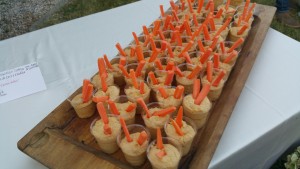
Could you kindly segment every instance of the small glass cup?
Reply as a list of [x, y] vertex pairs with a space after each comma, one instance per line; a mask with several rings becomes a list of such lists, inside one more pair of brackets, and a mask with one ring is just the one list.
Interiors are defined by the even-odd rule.
[[196, 68], [196, 66], [191, 64], [183, 63], [185, 64], [182, 64], [178, 65], [179, 70], [180, 69], [184, 76], [182, 77], [181, 77], [178, 75], [176, 75], [176, 81], [177, 85], [181, 85], [184, 86], [184, 91], [185, 95], [189, 94], [193, 92], [193, 84], [195, 80], [199, 77], [200, 73], [196, 76], [191, 79], [187, 78], [187, 77], [192, 71], [192, 70]]
[[153, 169], [167, 168], [170, 169], [177, 169], [182, 155], [182, 149], [180, 144], [177, 140], [167, 137], [162, 137], [163, 144], [166, 150], [170, 154], [165, 154], [171, 159], [169, 160], [173, 162], [167, 164], [158, 158], [156, 155], [160, 150], [156, 147], [157, 141], [157, 140], [152, 141], [149, 145], [147, 149], [147, 157], [149, 160], [151, 164]]
[[233, 25], [233, 23], [230, 24], [228, 39], [230, 41], [235, 42], [241, 38], [242, 38], [246, 39], [250, 31], [251, 27], [249, 24], [249, 26], [245, 31], [243, 34], [239, 35], [237, 35], [238, 30], [242, 27], [237, 27]]
[[[163, 108], [172, 107], [170, 106], [175, 106], [178, 111], [179, 108], [182, 104], [183, 99], [184, 95], [184, 93], [182, 93], [182, 96], [178, 99], [177, 100], [174, 96], [173, 98], [176, 88], [175, 86], [162, 86], [164, 87], [166, 92], [169, 96], [168, 98], [163, 98], [161, 94], [157, 89], [155, 96], [155, 97], [157, 101], [157, 102], [161, 103], [162, 107]], [[173, 97], [170, 97], [171, 96]]]
[[[187, 124], [183, 126], [185, 131], [184, 136], [177, 135], [175, 129], [172, 124], [170, 124], [170, 120], [167, 121], [164, 126], [164, 130], [167, 136], [174, 139], [178, 141], [182, 147], [182, 156], [184, 156], [188, 154], [190, 150], [193, 140], [197, 133], [197, 128], [194, 122], [194, 121], [187, 117], [183, 116], [183, 121]], [[174, 118], [176, 118], [175, 116]], [[172, 127], [170, 126], [172, 125]]]
[[[99, 75], [99, 73], [98, 73], [91, 78], [91, 82], [95, 88], [100, 89], [102, 89], [101, 79]], [[112, 73], [107, 73], [107, 78], [105, 79], [106, 81], [106, 85], [109, 86], [114, 85], [114, 77]]]
[[[129, 132], [132, 139], [133, 139], [132, 144], [131, 142], [127, 142], [124, 131], [122, 129], [119, 133], [117, 137], [117, 142], [119, 146], [122, 151], [127, 162], [131, 164], [133, 166], [139, 166], [143, 164], [146, 160], [146, 154], [147, 148], [151, 139], [151, 136], [149, 132], [144, 126], [137, 124], [130, 124], [132, 125], [127, 125], [127, 128]], [[144, 130], [148, 136], [146, 141], [141, 145], [136, 145], [136, 142], [139, 136], [139, 133], [143, 132]]]
[[[240, 13], [236, 14], [234, 16], [233, 26], [238, 26], [239, 18], [241, 15]], [[246, 24], [251, 25], [252, 25], [253, 21], [254, 21], [254, 17], [252, 15], [248, 22], [242, 21], [241, 20], [240, 26], [242, 26]]]
[[95, 113], [96, 109], [95, 103], [94, 103], [91, 98], [88, 102], [84, 103], [83, 104], [82, 95], [81, 93], [79, 94], [78, 94], [71, 99], [68, 99], [68, 100], [74, 109], [76, 113], [79, 118], [88, 118], [90, 117]]
[[[126, 95], [121, 95], [113, 99], [110, 100], [114, 101], [115, 104], [118, 109], [120, 114], [119, 116], [123, 117], [125, 121], [125, 122], [127, 125], [134, 124], [135, 122], [135, 120], [136, 108], [130, 112], [127, 112], [126, 110], [129, 105], [135, 102], [131, 102]], [[110, 105], [109, 108], [110, 109], [111, 109]]]
[[[130, 73], [130, 69], [134, 70], [136, 73], [137, 66], [138, 68], [139, 63], [130, 63], [132, 64], [127, 64], [125, 67], [125, 71], [126, 69], [128, 73]], [[141, 75], [135, 78], [137, 78], [137, 80], [143, 80], [145, 79], [146, 71], [145, 66], [144, 66], [141, 72]], [[125, 81], [127, 85], [132, 85], [132, 79], [127, 77], [125, 77]]]
[[[110, 62], [114, 69], [112, 70], [113, 69], [108, 69], [108, 72], [113, 74], [114, 79], [114, 83], [119, 85], [121, 87], [125, 86], [126, 83], [125, 82], [124, 76], [122, 72], [119, 68], [120, 57], [117, 57], [113, 58]], [[127, 64], [127, 59], [124, 65], [125, 67]]]
[[[93, 121], [90, 126], [90, 131], [91, 133], [95, 138], [97, 142], [97, 143], [102, 151], [108, 154], [111, 154], [117, 151], [119, 148], [117, 144], [117, 136], [121, 129], [121, 124], [120, 124], [118, 119], [117, 116], [116, 116], [112, 114], [107, 114], [108, 119], [111, 120], [113, 119], [116, 122], [112, 123], [109, 123], [109, 125], [114, 124], [114, 126], [110, 126], [112, 131], [113, 132], [109, 135], [108, 136], [102, 132], [100, 131], [103, 131], [104, 125], [102, 121], [98, 121], [102, 119], [97, 118], [94, 120]], [[96, 123], [98, 122], [98, 124], [96, 127]]]
[[[109, 86], [107, 91], [105, 92], [102, 90], [96, 89], [93, 94], [93, 98], [94, 97], [109, 96], [109, 99], [113, 100], [114, 99], [120, 95], [120, 88], [118, 86], [114, 85], [110, 86]], [[107, 102], [103, 102], [103, 104], [108, 114], [109, 112], [110, 114], [110, 111], [108, 107], [108, 103]]]

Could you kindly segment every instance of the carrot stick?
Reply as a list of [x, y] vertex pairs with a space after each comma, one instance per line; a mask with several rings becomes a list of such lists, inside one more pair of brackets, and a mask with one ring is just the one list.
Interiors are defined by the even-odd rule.
[[117, 42], [116, 47], [119, 51], [119, 52], [122, 56], [126, 56], [126, 55], [125, 51], [124, 51], [119, 43], [118, 44]]
[[241, 26], [240, 25], [242, 21], [242, 17], [241, 14], [238, 18], [237, 26]]
[[147, 107], [147, 106], [142, 98], [138, 98], [137, 100], [137, 104], [138, 102], [142, 107], [144, 110], [146, 114], [146, 117], [149, 118], [151, 117], [150, 113]]
[[198, 40], [197, 42], [199, 50], [204, 53], [205, 53], [205, 49], [201, 40]]
[[140, 94], [144, 94], [145, 92], [145, 86], [143, 85], [145, 85], [143, 80], [142, 82], [141, 80], [140, 87]]
[[201, 84], [200, 79], [196, 79], [193, 84], [193, 95], [194, 101], [196, 99], [200, 91]]
[[152, 37], [150, 39], [151, 48], [152, 50], [156, 50], [156, 45]]
[[160, 51], [165, 51], [167, 48], [168, 42], [164, 40], [162, 40], [161, 43], [161, 47]]
[[104, 124], [104, 128], [102, 129], [104, 129], [104, 133], [105, 135], [109, 135], [112, 134], [112, 131], [109, 125], [108, 124]]
[[173, 58], [174, 58], [174, 54], [172, 48], [170, 44], [167, 45], [167, 50], [170, 57]]
[[134, 38], [136, 45], [140, 45], [138, 38], [135, 32], [132, 32], [132, 34]]
[[165, 21], [163, 28], [163, 30], [166, 30], [168, 27], [171, 21], [172, 17], [171, 15], [167, 15]]
[[117, 108], [115, 104], [112, 100], [108, 100], [108, 102], [110, 109], [112, 113], [112, 114], [116, 115], [120, 115], [120, 113]]
[[215, 53], [213, 57], [213, 61], [214, 65], [213, 67], [215, 68], [219, 68], [220, 62], [219, 54], [217, 53]]
[[158, 84], [158, 81], [155, 76], [153, 72], [151, 70], [148, 74], [149, 77], [154, 85]]
[[139, 61], [145, 60], [144, 59], [143, 51], [141, 46], [136, 46], [136, 52], [138, 60]]
[[87, 88], [90, 83], [90, 80], [86, 79], [83, 80], [82, 94], [82, 98], [84, 98], [84, 96], [85, 96], [87, 92]]
[[136, 89], [139, 89], [139, 87], [135, 73], [133, 69], [130, 69], [130, 77], [132, 81], [133, 85]]
[[175, 28], [173, 24], [171, 23], [170, 22], [168, 26], [170, 30], [175, 31]]
[[130, 49], [130, 57], [134, 57], [136, 52], [135, 49], [136, 51], [135, 47], [131, 46]]
[[198, 95], [196, 99], [195, 101], [194, 99], [194, 104], [200, 105], [201, 103], [207, 95], [210, 90], [210, 84], [204, 84], [203, 88], [202, 89]]
[[203, 65], [205, 62], [208, 58], [212, 52], [212, 49], [210, 48], [206, 50], [206, 51], [200, 59], [200, 61]]
[[210, 46], [211, 49], [214, 49], [216, 46], [219, 39], [219, 36], [215, 36], [213, 39], [213, 41], [211, 45]]
[[176, 6], [177, 6], [174, 2], [173, 0], [170, 1], [170, 5], [174, 11], [175, 9], [176, 11]]
[[93, 102], [97, 103], [100, 102], [106, 102], [109, 98], [109, 96], [102, 96], [100, 97], [96, 96], [92, 98]]
[[187, 20], [184, 21], [184, 26], [188, 35], [188, 36], [192, 36], [192, 32], [189, 24]]
[[178, 85], [175, 90], [173, 97], [176, 99], [180, 99], [182, 96], [184, 91], [184, 87], [180, 85]]
[[[174, 71], [176, 74], [177, 75], [180, 77], [183, 77], [184, 75], [180, 69], [176, 66], [175, 65]], [[187, 52], [186, 51], [186, 53], [187, 53]]]
[[173, 81], [174, 71], [168, 71], [167, 74], [164, 84], [164, 85], [168, 85], [166, 86], [171, 85], [172, 81]]
[[137, 142], [140, 146], [141, 145], [148, 139], [148, 136], [146, 132], [144, 131], [142, 131], [139, 135], [138, 140], [137, 138]]
[[184, 48], [178, 56], [180, 57], [180, 55], [181, 57], [184, 52], [188, 52], [191, 47], [193, 46], [194, 42], [195, 41], [189, 41], [189, 42]]
[[185, 135], [184, 134], [183, 132], [177, 123], [172, 119], [171, 118], [171, 122], [173, 126], [174, 127], [177, 134], [181, 136]]
[[224, 70], [223, 69], [215, 79], [212, 84], [213, 86], [217, 87], [218, 86], [225, 75], [226, 74]]
[[179, 19], [175, 11], [173, 9], [172, 11], [173, 17], [178, 23]]
[[177, 41], [178, 45], [178, 46], [182, 46], [182, 41], [181, 36], [179, 31], [174, 31], [173, 34], [175, 37]]
[[250, 18], [254, 15], [253, 14], [251, 10], [246, 17], [245, 20], [245, 22], [249, 22]]
[[209, 33], [208, 29], [206, 25], [203, 25], [203, 29], [204, 37], [205, 40], [210, 40], [211, 39]]
[[215, 18], [220, 18], [221, 17], [223, 12], [223, 8], [220, 8], [215, 16]]
[[250, 13], [250, 11], [253, 12], [254, 7], [255, 9], [256, 3], [253, 3], [249, 10]]
[[160, 128], [157, 128], [157, 145], [156, 145], [158, 149], [162, 149], [160, 150], [164, 149], [163, 140], [162, 141], [162, 136]]
[[181, 1], [181, 10], [184, 11], [185, 3], [185, 1]]
[[247, 24], [243, 25], [241, 29], [237, 32], [237, 35], [240, 35], [244, 33], [245, 31], [249, 26], [250, 25]]
[[173, 61], [169, 61], [171, 62], [168, 62], [165, 69], [166, 71], [173, 70], [174, 66], [175, 65]]
[[130, 78], [130, 76], [124, 67], [124, 66], [119, 64], [119, 67], [123, 74], [128, 78]]
[[193, 13], [193, 9], [192, 5], [191, 0], [187, 0], [190, 13]]
[[162, 150], [157, 153], [156, 154], [157, 157], [161, 159], [166, 155], [166, 154], [165, 150]]
[[212, 61], [208, 61], [207, 64], [207, 79], [211, 84], [212, 80], [212, 76], [213, 72], [212, 73], [213, 65]]
[[212, 0], [208, 0], [210, 1], [206, 4], [205, 10], [208, 10], [210, 6], [210, 5], [212, 2]]
[[181, 105], [178, 111], [177, 116], [175, 120], [179, 127], [181, 128], [183, 125], [182, 123], [183, 119], [183, 108]]
[[192, 36], [191, 40], [193, 40], [200, 35], [201, 32], [203, 28], [203, 24], [202, 23], [200, 27], [198, 27], [198, 28], [194, 33]]
[[90, 84], [87, 86], [86, 93], [83, 98], [83, 103], [85, 103], [89, 101], [91, 96], [92, 96], [93, 90], [93, 86], [94, 85]]
[[242, 20], [244, 20], [246, 16], [246, 12], [247, 13], [250, 1], [251, 0], [246, 0], [246, 2], [244, 6], [244, 9], [242, 15]]
[[200, 70], [201, 72], [202, 67], [199, 65], [197, 65], [193, 70], [187, 77], [189, 79], [193, 79], [194, 78], [198, 75], [199, 75]]
[[105, 67], [105, 62], [103, 58], [98, 58], [98, 65], [99, 73], [100, 77], [102, 74], [106, 77], [107, 77], [107, 73]]
[[163, 5], [160, 5], [160, 10], [161, 16], [163, 19], [164, 15], [164, 12]]
[[106, 111], [102, 102], [98, 102], [100, 103], [97, 103], [97, 109], [100, 116], [104, 124], [108, 124], [109, 123], [108, 118], [106, 114]]
[[163, 70], [163, 67], [159, 59], [157, 59], [153, 62], [155, 62], [155, 64], [159, 70]]
[[227, 11], [230, 4], [230, 0], [227, 0], [225, 8], [226, 10]]
[[196, 27], [200, 26], [199, 25], [198, 20], [197, 22], [197, 17], [195, 13], [193, 13], [193, 22]]
[[106, 81], [106, 79], [104, 75], [99, 76], [101, 77], [101, 86], [103, 91], [106, 92], [108, 88]]
[[136, 103], [133, 103], [131, 104], [127, 107], [125, 111], [128, 112], [130, 112], [134, 110], [135, 108], [136, 110]]
[[126, 57], [122, 56], [121, 56], [119, 61], [119, 65], [125, 66], [126, 62]]
[[154, 59], [155, 61], [159, 53], [158, 50], [152, 50], [152, 52], [150, 58], [148, 62], [150, 63], [154, 61]]
[[221, 28], [220, 27], [215, 35], [216, 36], [220, 35], [222, 31], [224, 31], [227, 26], [228, 26], [232, 19], [232, 17], [231, 17], [227, 18], [227, 19], [224, 24], [223, 24]]
[[144, 35], [149, 35], [149, 32], [146, 26], [145, 25], [141, 26], [143, 27], [143, 31]]
[[227, 53], [230, 53], [231, 52], [238, 47], [245, 41], [243, 40], [245, 39], [241, 38], [239, 39], [232, 45], [230, 49], [227, 50]]
[[209, 21], [210, 27], [212, 31], [216, 31], [216, 29], [213, 17], [210, 17]]
[[152, 34], [155, 36], [157, 35], [157, 31], [159, 30], [161, 21], [162, 20], [158, 19], [154, 22], [154, 26]]
[[120, 117], [120, 122], [124, 132], [127, 142], [132, 142], [133, 141], [132, 138], [131, 138], [128, 130], [124, 119], [123, 117]]
[[214, 2], [212, 2], [209, 7], [211, 13], [212, 12], [213, 14], [214, 10]]
[[136, 67], [136, 71], [135, 74], [136, 72], [136, 77], [138, 77], [142, 75], [142, 71], [146, 63], [145, 60], [143, 60], [139, 62], [137, 68]]
[[164, 87], [162, 87], [162, 86], [158, 88], [158, 90], [164, 99], [168, 98], [168, 95], [165, 90]]
[[203, 7], [204, 1], [205, 0], [198, 0], [198, 4], [197, 13], [200, 13]]
[[237, 56], [238, 52], [237, 54], [237, 51], [232, 51], [234, 52], [231, 52], [229, 56], [225, 58], [224, 63], [229, 63], [233, 58]]
[[161, 40], [165, 40], [165, 37], [161, 29], [159, 29], [158, 32], [159, 36]]
[[153, 113], [154, 116], [158, 116], [162, 117], [172, 113], [177, 109], [175, 108], [177, 107], [173, 106], [171, 107], [170, 107], [157, 111]]
[[107, 67], [112, 70], [114, 69], [111, 64], [109, 60], [108, 59], [107, 55], [105, 53], [104, 56], [103, 55], [104, 59], [105, 62]]
[[220, 46], [222, 54], [225, 54], [226, 50], [225, 52], [225, 45], [224, 41], [221, 41], [220, 44]]

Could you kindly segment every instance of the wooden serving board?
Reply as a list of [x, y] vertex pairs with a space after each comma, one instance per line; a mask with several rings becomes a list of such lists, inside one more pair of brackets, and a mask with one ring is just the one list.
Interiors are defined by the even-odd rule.
[[[97, 117], [97, 112], [93, 117], [86, 119], [79, 119], [76, 115], [73, 108], [67, 100], [66, 100], [53, 111], [18, 142], [18, 148], [23, 152], [50, 168], [70, 168], [74, 169], [89, 168], [134, 168], [125, 161], [124, 156], [120, 150], [112, 155], [108, 155], [100, 151], [94, 138], [90, 133], [90, 125], [93, 119]], [[189, 154], [182, 159], [180, 163], [180, 168], [191, 168], [196, 169], [207, 168], [213, 155], [224, 130], [246, 81], [268, 30], [276, 10], [275, 7], [266, 6], [257, 4], [256, 9], [256, 13], [252, 28], [233, 70], [225, 85], [221, 96], [215, 104], [210, 113], [210, 116], [205, 126], [199, 130]], [[139, 167], [144, 169], [151, 168], [150, 162], [146, 162], [143, 166]], [[70, 97], [71, 98], [81, 92], [81, 87]], [[141, 118], [136, 121], [142, 122]]]

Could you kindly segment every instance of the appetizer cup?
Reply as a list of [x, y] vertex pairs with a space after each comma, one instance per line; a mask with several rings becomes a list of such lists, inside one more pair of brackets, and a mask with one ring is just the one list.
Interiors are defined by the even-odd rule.
[[[113, 69], [108, 69], [108, 72], [113, 74], [114, 79], [114, 83], [119, 85], [121, 88], [121, 86], [125, 86], [126, 83], [125, 82], [124, 75], [123, 75], [121, 70], [119, 69], [120, 57], [116, 57], [114, 58], [110, 61], [110, 62], [112, 66], [115, 69], [111, 70]], [[125, 60], [125, 62], [124, 66], [126, 66], [127, 62], [127, 60]]]
[[[139, 64], [140, 63], [130, 63], [132, 64], [128, 64], [125, 66], [125, 70], [127, 70], [127, 72], [130, 72], [130, 69], [134, 70], [136, 73], [137, 68]], [[141, 72], [141, 75], [137, 77], [135, 77], [139, 80], [143, 80], [145, 79], [146, 69], [145, 71], [145, 66], [144, 66]], [[127, 77], [125, 77], [126, 86], [127, 85], [132, 85], [132, 79]]]
[[[131, 110], [128, 113], [127, 109], [131, 104], [135, 104], [135, 107], [136, 105], [136, 103], [130, 101], [126, 95], [120, 95], [112, 100], [115, 104], [115, 105], [118, 110], [120, 114], [119, 116], [123, 117], [127, 125], [134, 124], [135, 122], [136, 107], [135, 108]], [[109, 109], [111, 113], [112, 111], [112, 107], [109, 106]]]
[[68, 98], [68, 100], [74, 109], [79, 118], [87, 118], [91, 117], [94, 113], [96, 109], [95, 102], [94, 104], [91, 98], [88, 102], [84, 103], [83, 102], [82, 98], [82, 94], [78, 94], [70, 100]]
[[188, 78], [188, 77], [192, 72], [192, 70], [196, 68], [196, 66], [191, 64], [187, 64], [186, 63], [178, 65], [178, 67], [181, 71], [183, 73], [183, 77], [181, 77], [178, 75], [176, 75], [176, 81], [177, 85], [181, 85], [184, 86], [184, 92], [185, 94], [189, 94], [192, 93], [193, 89], [193, 86], [194, 80], [198, 78], [200, 74], [200, 73], [197, 75], [191, 78]]

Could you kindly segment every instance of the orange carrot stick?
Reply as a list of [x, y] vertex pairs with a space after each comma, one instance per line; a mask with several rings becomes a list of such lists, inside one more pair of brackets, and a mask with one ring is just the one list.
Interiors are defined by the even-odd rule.
[[172, 119], [171, 118], [171, 122], [174, 127], [177, 134], [181, 136], [185, 135], [184, 134], [183, 132], [177, 123]]
[[177, 109], [175, 108], [177, 107], [173, 106], [171, 107], [170, 107], [157, 111], [153, 113], [154, 116], [158, 116], [162, 117], [172, 113]]
[[206, 5], [205, 10], [208, 10], [210, 6], [210, 4], [214, 1], [210, 0], [209, 0], [207, 4]]
[[248, 13], [248, 9], [250, 1], [251, 0], [246, 0], [246, 2], [244, 6], [244, 9], [242, 15], [242, 19], [244, 20], [246, 16], [247, 11]]
[[[192, 61], [189, 54], [187, 53], [189, 52], [185, 52], [184, 54], [183, 52], [183, 57], [185, 58], [186, 62], [187, 63], [192, 64]], [[182, 77], [181, 74], [180, 77]], [[175, 71], [175, 73], [176, 73], [176, 72]], [[178, 73], [177, 72], [177, 74], [178, 74]]]
[[195, 13], [193, 13], [193, 22], [196, 27], [200, 26], [199, 25], [198, 20], [197, 22], [197, 17]]
[[176, 6], [177, 6], [174, 2], [173, 0], [170, 0], [170, 4], [173, 10], [176, 10]]
[[124, 132], [127, 142], [132, 142], [133, 141], [132, 138], [131, 138], [128, 130], [124, 119], [123, 117], [120, 117], [120, 122]]
[[201, 85], [200, 79], [196, 79], [193, 84], [193, 95], [194, 101], [196, 99], [200, 91]]
[[222, 70], [219, 74], [214, 80], [212, 84], [213, 86], [217, 87], [218, 86], [225, 75], [226, 74], [224, 70]]
[[190, 13], [193, 13], [193, 9], [192, 5], [191, 0], [186, 0], [188, 1], [188, 5]]
[[197, 42], [199, 50], [204, 53], [205, 53], [205, 49], [201, 40], [198, 40]]
[[[180, 69], [176, 66], [175, 65], [174, 71], [176, 74], [177, 75], [180, 77], [183, 77], [184, 75]], [[187, 52], [186, 51], [186, 53], [187, 53]]]
[[221, 41], [220, 44], [220, 46], [222, 54], [225, 54], [226, 50], [225, 52], [225, 45], [224, 41]]
[[188, 36], [192, 36], [192, 32], [189, 24], [187, 20], [184, 21], [184, 26], [186, 30]]
[[146, 26], [144, 25], [142, 26], [144, 35], [149, 35], [149, 32]]
[[160, 128], [157, 128], [157, 145], [156, 145], [158, 149], [162, 149], [160, 150], [164, 149], [163, 140], [162, 141], [162, 136]]
[[150, 55], [149, 63], [150, 63], [156, 60], [157, 56], [158, 56], [159, 52], [158, 50], [152, 50], [151, 57]]
[[136, 89], [139, 89], [139, 87], [135, 73], [133, 69], [130, 69], [130, 77], [132, 81], [133, 85]]
[[161, 29], [159, 29], [158, 32], [159, 36], [161, 40], [165, 40], [165, 37]]
[[93, 91], [93, 86], [94, 85], [90, 84], [87, 86], [86, 93], [83, 98], [83, 103], [85, 103], [89, 101], [92, 95]]
[[212, 73], [213, 69], [212, 71], [213, 67], [213, 65], [212, 61], [208, 61], [207, 64], [207, 79], [211, 84], [212, 80], [212, 76], [213, 72]]
[[239, 39], [232, 45], [230, 49], [227, 50], [227, 53], [230, 53], [231, 52], [238, 47], [245, 41], [243, 40], [245, 39], [241, 38]]
[[178, 46], [182, 46], [182, 41], [181, 36], [179, 31], [174, 31], [173, 34], [176, 40], [177, 40]]
[[127, 57], [121, 56], [119, 60], [119, 65], [121, 65], [125, 66], [126, 62], [126, 58]]
[[109, 125], [108, 124], [104, 124], [104, 128], [102, 129], [104, 129], [104, 133], [105, 135], [109, 135], [112, 134], [112, 131]]
[[173, 17], [178, 23], [179, 19], [175, 11], [173, 9], [172, 11]]
[[106, 77], [103, 75], [99, 76], [101, 77], [101, 86], [103, 91], [106, 92], [108, 88], [106, 81]]
[[245, 22], [249, 22], [250, 18], [254, 15], [253, 14], [251, 10], [246, 17], [245, 20]]
[[126, 56], [126, 55], [125, 51], [124, 51], [119, 43], [118, 44], [117, 42], [116, 47], [119, 51], [119, 52], [122, 56]]
[[249, 10], [249, 12], [253, 12], [254, 7], [255, 9], [256, 3], [253, 3]]
[[136, 51], [135, 47], [131, 46], [130, 49], [130, 57], [134, 57], [136, 52], [135, 49]]
[[140, 85], [140, 94], [144, 94], [145, 92], [145, 86], [143, 85], [145, 85], [143, 80], [142, 82], [141, 80]]
[[82, 93], [82, 98], [84, 98], [84, 96], [85, 96], [87, 92], [87, 88], [90, 83], [90, 80], [86, 79], [83, 80]]
[[226, 3], [225, 9], [227, 12], [228, 9], [230, 4], [230, 0], [227, 0]]
[[203, 29], [204, 37], [205, 40], [210, 40], [210, 37], [208, 29], [206, 25], [203, 25]]
[[159, 59], [157, 59], [153, 62], [155, 62], [155, 64], [159, 70], [163, 70], [163, 67]]
[[149, 118], [151, 117], [150, 113], [147, 107], [147, 106], [142, 98], [138, 98], [137, 100], [137, 104], [138, 102], [142, 107], [144, 110], [146, 114], [146, 117]]
[[98, 64], [99, 74], [101, 77], [102, 73], [106, 78], [107, 76], [107, 74], [105, 66], [105, 62], [103, 58], [98, 58]]
[[181, 1], [181, 10], [184, 11], [185, 5], [185, 1]]
[[158, 19], [154, 22], [154, 26], [152, 34], [155, 36], [157, 35], [157, 31], [159, 30], [161, 21], [162, 20]]
[[160, 51], [165, 51], [167, 48], [168, 42], [164, 40], [162, 40], [161, 43], [161, 47]]
[[137, 140], [137, 142], [140, 146], [141, 145], [148, 139], [147, 133], [144, 131], [142, 131], [139, 136]]
[[214, 11], [214, 2], [212, 2], [209, 7], [211, 13], [215, 12]]
[[168, 62], [165, 69], [166, 71], [173, 70], [174, 66], [175, 65], [173, 61], [169, 61], [171, 62]]
[[162, 87], [162, 86], [158, 88], [158, 90], [164, 99], [168, 98], [168, 95], [165, 90], [164, 87]]
[[156, 45], [152, 37], [150, 39], [151, 48], [152, 50], [156, 50]]
[[176, 99], [180, 99], [182, 96], [184, 91], [184, 87], [180, 85], [178, 85], [175, 90], [173, 97]]
[[136, 45], [139, 45], [140, 44], [137, 36], [135, 32], [132, 32], [132, 34], [134, 38]]
[[180, 55], [181, 57], [184, 52], [188, 52], [191, 47], [193, 46], [194, 42], [195, 41], [189, 41], [189, 42], [184, 48], [178, 56], [180, 57]]
[[200, 61], [203, 65], [205, 62], [208, 58], [212, 52], [212, 49], [210, 48], [209, 47], [200, 59]]
[[203, 7], [204, 1], [205, 0], [198, 0], [198, 4], [197, 13], [200, 13]]
[[164, 12], [163, 5], [160, 5], [160, 10], [161, 16], [163, 19], [164, 15]]
[[102, 96], [100, 97], [96, 96], [92, 98], [93, 102], [97, 103], [100, 102], [106, 102], [109, 98], [109, 96]]
[[215, 36], [213, 39], [213, 41], [211, 45], [210, 46], [211, 49], [214, 49], [216, 46], [219, 39], [219, 36]]
[[137, 67], [136, 70], [135, 74], [136, 72], [136, 77], [138, 77], [142, 75], [142, 71], [144, 67], [145, 63], [146, 64], [145, 60], [143, 60], [139, 62]]
[[124, 67], [124, 66], [119, 64], [119, 67], [123, 74], [128, 78], [130, 78], [130, 76]]
[[216, 31], [216, 29], [213, 17], [211, 16], [209, 20], [209, 24], [210, 24], [211, 31]]
[[202, 67], [199, 65], [197, 65], [193, 70], [187, 77], [189, 79], [193, 79], [194, 78], [198, 75], [199, 75], [200, 70], [201, 72]]
[[110, 109], [112, 113], [112, 114], [116, 115], [120, 115], [120, 113], [117, 108], [115, 103], [111, 100], [108, 100], [108, 102]]
[[165, 150], [162, 150], [158, 152], [157, 151], [156, 156], [161, 159], [166, 155], [166, 154]]
[[241, 26], [240, 25], [242, 21], [242, 17], [241, 14], [238, 18], [237, 26]]
[[168, 85], [166, 86], [171, 85], [172, 81], [173, 81], [174, 71], [167, 71], [167, 75], [165, 80], [164, 85]]
[[155, 76], [153, 72], [151, 70], [148, 74], [149, 77], [154, 85], [158, 84], [158, 81]]
[[171, 21], [172, 17], [171, 15], [167, 15], [165, 21], [163, 28], [163, 30], [167, 30], [168, 27]]
[[210, 84], [204, 84], [203, 88], [202, 89], [198, 95], [196, 99], [195, 101], [194, 99], [194, 104], [200, 105], [201, 103], [207, 95], [210, 90]]
[[241, 29], [237, 32], [237, 35], [240, 35], [244, 33], [247, 28], [248, 30], [249, 25], [247, 24], [246, 24], [241, 27], [243, 28], [239, 28]]
[[183, 108], [181, 105], [178, 111], [177, 116], [175, 120], [179, 127], [181, 128], [183, 124], [182, 122], [183, 120]]
[[220, 18], [221, 17], [223, 12], [223, 8], [220, 8], [215, 16], [215, 18]]
[[131, 104], [127, 107], [125, 111], [128, 112], [132, 112], [135, 108], [136, 110], [136, 103], [133, 103]]
[[107, 67], [112, 70], [114, 69], [111, 64], [109, 60], [108, 59], [107, 55], [105, 53], [104, 56], [103, 55], [104, 59], [105, 62]]
[[195, 40], [195, 38], [199, 36], [203, 28], [203, 24], [202, 23], [200, 27], [198, 27], [198, 28], [194, 33], [192, 36], [191, 40]]
[[108, 118], [106, 114], [106, 111], [104, 106], [102, 102], [98, 102], [100, 103], [97, 103], [97, 109], [100, 116], [104, 124], [108, 124], [109, 123]]
[[224, 24], [223, 24], [221, 28], [220, 27], [215, 35], [216, 36], [220, 35], [222, 31], [224, 31], [227, 26], [228, 26], [232, 19], [232, 17], [228, 17]]
[[237, 56], [238, 53], [236, 52], [238, 51], [234, 51], [230, 53], [229, 56], [228, 56], [225, 58], [224, 63], [229, 63], [233, 58]]
[[173, 58], [174, 58], [174, 54], [172, 48], [170, 44], [167, 45], [167, 50], [170, 57]]
[[145, 60], [144, 59], [143, 51], [141, 46], [136, 46], [136, 52], [138, 60], [139, 61]]
[[215, 68], [219, 68], [220, 62], [219, 54], [217, 53], [215, 53], [213, 57], [213, 61], [214, 65], [213, 67]]

